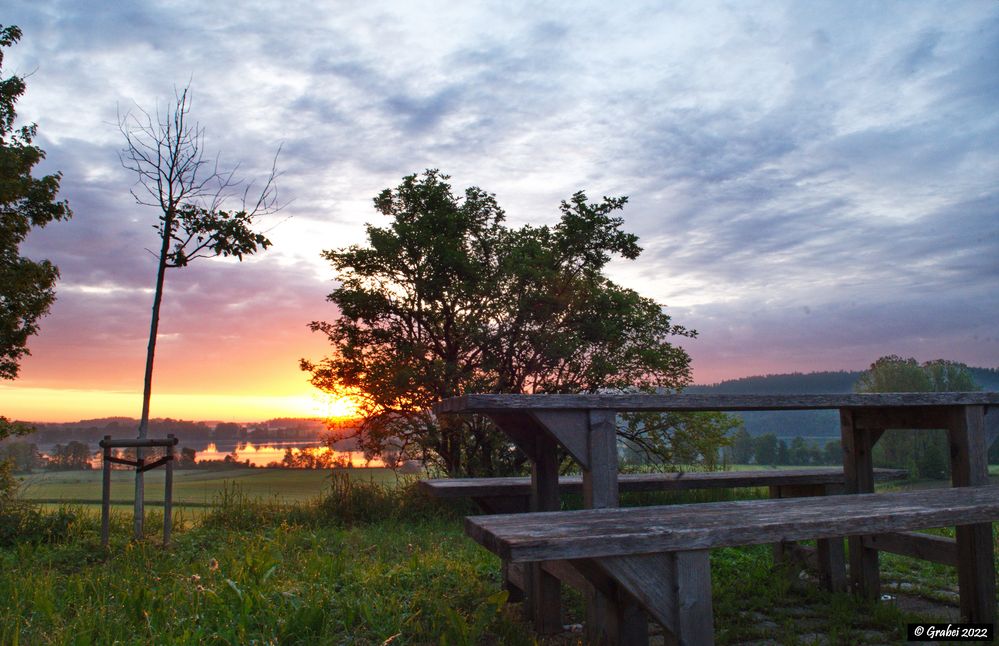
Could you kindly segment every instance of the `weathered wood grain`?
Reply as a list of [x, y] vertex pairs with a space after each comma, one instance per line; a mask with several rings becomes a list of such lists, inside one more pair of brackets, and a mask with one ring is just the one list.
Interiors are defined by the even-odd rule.
[[[995, 576], [988, 577], [982, 576], [982, 572], [994, 570], [994, 549], [991, 525], [986, 523], [959, 523], [955, 530], [958, 559], [958, 577], [961, 594], [960, 602], [962, 618], [966, 621], [977, 623], [994, 623], [996, 619], [996, 589]], [[985, 412], [982, 406], [969, 406], [955, 411], [949, 430], [952, 483], [958, 491], [989, 482], [985, 436]]]
[[[858, 428], [856, 424], [856, 411], [849, 409], [840, 410], [841, 440], [844, 457], [845, 490], [848, 494], [869, 493], [874, 491], [872, 446], [884, 430], [875, 428]], [[877, 599], [880, 594], [879, 561], [877, 550], [865, 546], [859, 532], [855, 532], [849, 538], [850, 583], [855, 593], [871, 599]]]
[[720, 395], [686, 394], [663, 395], [647, 394], [545, 394], [534, 395], [512, 394], [471, 394], [444, 400], [432, 406], [437, 414], [471, 412], [487, 413], [522, 410], [604, 409], [622, 411], [731, 411], [914, 407], [960, 406], [973, 405], [999, 405], [999, 392], [956, 392], [949, 393], [810, 394], [794, 395]]
[[[678, 472], [635, 474], [618, 474], [618, 491], [623, 492], [644, 492], [723, 488], [834, 485], [844, 484], [844, 475], [841, 467], [776, 470], [705, 472]], [[527, 477], [502, 477], [498, 478], [462, 478], [421, 480], [418, 487], [428, 495], [440, 498], [486, 497], [510, 497], [529, 496], [531, 492], [531, 479]], [[583, 490], [583, 476], [560, 476], [558, 486], [560, 494], [581, 494]], [[897, 480], [907, 477], [907, 471], [896, 469], [874, 469], [874, 478], [879, 481]]]
[[999, 485], [872, 494], [862, 494], [806, 498], [758, 500], [649, 507], [587, 510], [579, 511], [467, 517], [464, 524], [468, 535], [502, 557], [515, 561], [531, 561], [637, 555], [671, 551], [771, 543], [783, 540], [801, 540], [881, 533], [990, 522], [999, 519]]
[[[527, 592], [528, 602], [525, 606], [533, 616], [535, 631], [541, 634], [553, 634], [562, 631], [560, 581], [535, 563], [528, 567], [530, 582]], [[555, 439], [547, 434], [539, 434], [534, 439], [534, 449], [536, 457], [532, 463], [532, 492], [530, 507], [533, 512], [545, 512], [557, 510], [561, 507], [558, 489], [558, 463]]]
[[863, 546], [880, 551], [884, 551], [956, 567], [958, 562], [956, 540], [945, 537], [911, 532], [902, 532], [867, 536], [863, 537]]

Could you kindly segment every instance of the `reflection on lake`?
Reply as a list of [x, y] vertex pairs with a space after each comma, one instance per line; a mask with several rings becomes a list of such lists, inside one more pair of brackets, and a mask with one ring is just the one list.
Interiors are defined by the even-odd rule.
[[290, 466], [286, 457], [291, 451], [292, 460], [299, 462], [303, 460], [316, 459], [345, 466], [350, 465], [354, 467], [384, 467], [384, 462], [379, 458], [367, 460], [362, 451], [344, 451], [332, 450], [319, 442], [302, 442], [281, 442], [261, 444], [255, 444], [251, 442], [231, 443], [209, 443], [203, 448], [197, 450], [197, 462], [212, 460], [225, 460], [229, 456], [231, 461], [250, 464], [261, 467], [274, 463]]

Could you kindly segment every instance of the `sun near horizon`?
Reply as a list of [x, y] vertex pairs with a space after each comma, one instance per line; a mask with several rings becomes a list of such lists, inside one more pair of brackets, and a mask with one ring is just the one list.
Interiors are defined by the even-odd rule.
[[[213, 420], [245, 423], [280, 418], [317, 418], [335, 422], [358, 418], [359, 408], [357, 401], [348, 395], [331, 395], [314, 390], [280, 395], [212, 393], [152, 393], [152, 417], [180, 419], [195, 421]], [[15, 388], [0, 384], [0, 397], [4, 402], [4, 415], [13, 420], [37, 423], [61, 423], [108, 417], [125, 417], [138, 418], [141, 410], [141, 392], [40, 387]]]

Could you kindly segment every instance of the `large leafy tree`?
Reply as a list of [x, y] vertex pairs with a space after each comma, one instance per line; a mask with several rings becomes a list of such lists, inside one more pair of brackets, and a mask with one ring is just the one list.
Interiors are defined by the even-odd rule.
[[[15, 379], [18, 373], [21, 359], [28, 354], [27, 340], [38, 331], [38, 322], [48, 311], [55, 298], [54, 286], [59, 274], [57, 267], [47, 260], [35, 261], [20, 255], [20, 245], [33, 228], [45, 226], [54, 220], [68, 219], [72, 215], [67, 202], [56, 200], [61, 178], [60, 173], [38, 177], [32, 175], [33, 168], [45, 158], [45, 152], [33, 144], [38, 128], [33, 124], [15, 127], [15, 103], [25, 90], [24, 79], [15, 75], [5, 78], [0, 75], [0, 379]], [[0, 72], [2, 72], [3, 50], [20, 40], [21, 32], [17, 26], [0, 27]], [[14, 432], [25, 432], [27, 427], [10, 423], [6, 418], [0, 417], [0, 438]]]
[[437, 418], [428, 411], [435, 401], [469, 392], [535, 393], [588, 392], [610, 389], [679, 389], [690, 381], [689, 355], [670, 341], [696, 334], [672, 322], [659, 304], [609, 280], [603, 270], [613, 256], [635, 259], [641, 251], [635, 236], [621, 230], [622, 219], [613, 215], [626, 204], [626, 197], [590, 202], [582, 191], [561, 204], [561, 219], [553, 226], [508, 227], [494, 196], [474, 187], [455, 195], [445, 174], [430, 170], [406, 177], [396, 189], [386, 189], [373, 200], [377, 211], [391, 219], [387, 227], [367, 226], [367, 245], [330, 250], [323, 254], [336, 270], [341, 284], [328, 298], [339, 307], [340, 316], [332, 322], [312, 322], [311, 328], [328, 336], [333, 354], [317, 362], [301, 361], [313, 384], [327, 392], [350, 392], [361, 401], [364, 419], [359, 433], [363, 447], [370, 452], [422, 460], [453, 474], [494, 474], [517, 470], [523, 460], [486, 419]]
[[[877, 359], [860, 377], [855, 387], [856, 392], [958, 392], [977, 391], [981, 389], [965, 364], [944, 360], [927, 361], [921, 364], [913, 358], [904, 359], [896, 355], [889, 355]], [[948, 444], [944, 434], [925, 430], [894, 430], [883, 435], [875, 448], [874, 457], [879, 466], [890, 466], [907, 468], [914, 477], [935, 478], [945, 478], [948, 472]]]

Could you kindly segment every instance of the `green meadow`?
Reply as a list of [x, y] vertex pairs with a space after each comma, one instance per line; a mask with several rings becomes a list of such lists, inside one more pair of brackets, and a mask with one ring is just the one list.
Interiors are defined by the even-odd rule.
[[[237, 485], [243, 494], [250, 499], [288, 503], [305, 502], [321, 495], [330, 482], [330, 470], [241, 468], [217, 469], [199, 469], [174, 470], [173, 496], [174, 506], [202, 507], [210, 504], [226, 487]], [[103, 473], [99, 470], [43, 471], [20, 476], [22, 498], [45, 503], [100, 504]], [[113, 470], [112, 474], [111, 497], [116, 504], [131, 503], [134, 491], [134, 472], [125, 470]], [[385, 468], [343, 469], [352, 480], [385, 484], [393, 484], [402, 477]], [[163, 500], [165, 472], [162, 468], [145, 473], [145, 485], [147, 504], [154, 505]]]
[[[178, 510], [172, 544], [164, 549], [158, 541], [163, 511], [154, 507], [148, 512], [146, 541], [131, 541], [131, 510], [121, 505], [112, 512], [112, 544], [106, 553], [99, 544], [98, 506], [48, 503], [45, 512], [28, 521], [15, 539], [0, 543], [0, 644], [549, 644], [580, 644], [581, 634], [570, 626], [583, 622], [583, 605], [578, 593], [566, 591], [565, 633], [539, 640], [522, 617], [520, 604], [504, 604], [499, 559], [463, 535], [461, 518], [474, 510], [466, 505], [446, 505], [420, 496], [411, 482], [384, 470], [300, 471], [247, 469], [177, 472], [177, 496], [200, 507]], [[808, 573], [775, 568], [769, 546], [712, 551], [716, 638], [719, 644], [738, 644], [775, 638], [780, 644], [902, 642], [907, 621], [946, 620], [953, 608], [957, 577], [950, 568], [887, 555], [882, 558], [882, 576], [891, 601], [875, 604], [821, 591]], [[99, 471], [34, 475], [25, 481], [25, 495], [36, 500], [96, 500], [100, 489]], [[130, 473], [115, 473], [115, 490], [127, 498]], [[643, 496], [623, 501], [628, 504], [653, 504], [683, 500]], [[765, 490], [737, 490], [735, 496], [765, 496]], [[161, 475], [149, 479], [153, 495], [162, 484]], [[903, 602], [907, 595], [920, 601], [915, 607]]]

